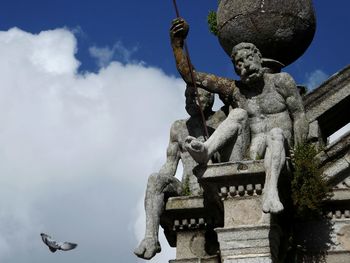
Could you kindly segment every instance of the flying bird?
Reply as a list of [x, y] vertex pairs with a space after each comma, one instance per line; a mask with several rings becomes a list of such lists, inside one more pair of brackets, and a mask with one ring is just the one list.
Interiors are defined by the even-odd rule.
[[77, 244], [69, 242], [58, 242], [53, 239], [48, 235], [44, 233], [42, 233], [40, 234], [43, 241], [49, 248], [52, 253], [56, 252], [56, 250], [61, 250], [66, 251], [71, 250], [77, 247]]

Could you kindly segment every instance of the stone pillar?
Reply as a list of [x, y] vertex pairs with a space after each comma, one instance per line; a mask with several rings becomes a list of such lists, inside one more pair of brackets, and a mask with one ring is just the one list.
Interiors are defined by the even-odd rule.
[[300, 248], [297, 252], [298, 263], [316, 262], [335, 263], [346, 263], [350, 262], [350, 187], [346, 188], [341, 182], [337, 187], [343, 187], [345, 188], [334, 188], [332, 198], [326, 201], [324, 207], [324, 211], [327, 215], [327, 218], [323, 218], [323, 220], [298, 222], [296, 225], [295, 241]]
[[243, 161], [237, 162], [214, 164], [203, 167], [198, 167], [196, 172], [205, 191], [210, 192], [216, 191], [217, 195], [223, 203], [224, 215], [224, 226], [216, 229], [220, 248], [221, 260], [222, 263], [264, 263], [277, 262], [278, 251], [279, 243], [280, 229], [278, 225], [272, 222], [270, 214], [264, 214], [262, 210], [262, 195], [265, 179], [265, 175], [263, 161]]
[[171, 246], [176, 246], [176, 260], [170, 260], [169, 263], [219, 263], [220, 261], [217, 252], [217, 240], [211, 233], [215, 233], [213, 230], [211, 214], [204, 206], [204, 201], [202, 196], [190, 196], [186, 197], [173, 197], [168, 199], [164, 213], [161, 219], [161, 223], [168, 241]]

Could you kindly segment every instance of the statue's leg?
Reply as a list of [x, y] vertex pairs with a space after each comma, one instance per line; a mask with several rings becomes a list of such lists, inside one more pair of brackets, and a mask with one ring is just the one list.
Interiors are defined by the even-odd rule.
[[134, 251], [137, 256], [141, 258], [148, 259], [152, 258], [155, 254], [160, 252], [161, 248], [159, 243], [158, 236], [160, 220], [160, 216], [164, 210], [165, 200], [164, 201], [165, 194], [169, 196], [176, 195], [180, 195], [182, 190], [182, 185], [180, 181], [176, 178], [172, 176], [166, 176], [155, 173], [150, 175], [147, 185], [145, 201], [146, 223], [146, 227], [145, 236], [139, 245]]
[[268, 133], [266, 143], [267, 145], [264, 163], [265, 167], [266, 175], [263, 200], [263, 211], [267, 213], [278, 213], [283, 210], [283, 206], [279, 198], [277, 186], [279, 176], [283, 167], [285, 163], [284, 135], [282, 129], [278, 128], [274, 128]]
[[186, 139], [185, 143], [185, 147], [196, 162], [204, 164], [208, 162], [212, 155], [218, 150], [231, 141], [231, 143], [235, 143], [235, 140], [239, 134], [247, 130], [244, 128], [242, 128], [247, 126], [248, 116], [246, 111], [240, 108], [236, 108], [231, 111], [227, 117], [218, 127], [213, 134], [209, 137], [207, 141], [203, 142], [193, 137], [189, 136]]
[[264, 159], [264, 157], [266, 149], [266, 135], [265, 133], [261, 133], [259, 134], [255, 134], [253, 138], [251, 139], [250, 152], [250, 158], [253, 160], [260, 160]]

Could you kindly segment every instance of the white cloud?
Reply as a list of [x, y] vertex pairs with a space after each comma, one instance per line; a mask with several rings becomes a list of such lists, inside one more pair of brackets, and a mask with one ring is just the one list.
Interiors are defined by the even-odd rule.
[[[136, 63], [123, 64], [113, 60], [97, 73], [77, 73], [79, 64], [74, 55], [76, 51], [76, 40], [73, 34], [65, 29], [45, 31], [35, 35], [14, 28], [0, 33], [0, 146], [0, 261], [10, 263], [24, 262], [28, 263], [47, 262], [83, 263], [96, 262], [138, 262], [132, 251], [137, 244], [133, 227], [140, 213], [135, 204], [143, 197], [148, 175], [159, 168], [164, 160], [170, 125], [175, 120], [186, 116], [184, 109], [184, 85], [181, 80], [165, 75], [161, 70]], [[40, 232], [51, 234], [57, 239], [78, 242], [78, 248], [72, 252], [51, 254], [40, 241]]]
[[108, 47], [101, 47], [93, 46], [89, 48], [89, 52], [92, 57], [96, 59], [97, 65], [100, 67], [104, 67], [108, 65], [113, 59], [116, 59], [124, 63], [133, 63], [132, 59], [131, 61], [131, 56], [138, 50], [137, 46], [130, 49], [125, 47], [121, 41], [119, 41], [115, 43], [115, 44], [112, 48]]
[[306, 80], [305, 84], [309, 91], [310, 91], [316, 88], [329, 78], [329, 75], [327, 74], [323, 71], [319, 69], [318, 69], [314, 71], [306, 74]]

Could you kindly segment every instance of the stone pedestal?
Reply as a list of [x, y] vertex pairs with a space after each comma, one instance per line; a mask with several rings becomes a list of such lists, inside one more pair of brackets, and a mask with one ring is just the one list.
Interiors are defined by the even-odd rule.
[[223, 203], [224, 217], [224, 226], [215, 229], [217, 234], [220, 247], [221, 263], [264, 263], [277, 262], [280, 229], [278, 225], [272, 222], [270, 214], [264, 214], [262, 210], [262, 195], [265, 179], [265, 175], [263, 161], [243, 161], [241, 162], [213, 164], [203, 167], [197, 167], [196, 173], [200, 177], [200, 181], [204, 188], [205, 192], [212, 192], [216, 191], [217, 195]]
[[161, 219], [161, 224], [165, 231], [165, 234], [171, 246], [176, 246], [176, 259], [168, 261], [171, 263], [196, 263], [200, 262], [204, 263], [219, 263], [220, 261], [217, 252], [218, 248], [217, 241], [214, 230], [212, 215], [204, 205], [204, 200], [202, 196], [189, 196], [187, 197], [177, 197], [169, 198], [166, 205], [165, 211]]
[[342, 188], [343, 189], [335, 188], [333, 191], [333, 197], [325, 203], [324, 209], [327, 215], [325, 219], [316, 221], [297, 223], [296, 240], [297, 246], [303, 248], [298, 250], [298, 263], [304, 263], [311, 262], [310, 259], [314, 259], [314, 262], [341, 263], [345, 263], [350, 262], [350, 189]]

